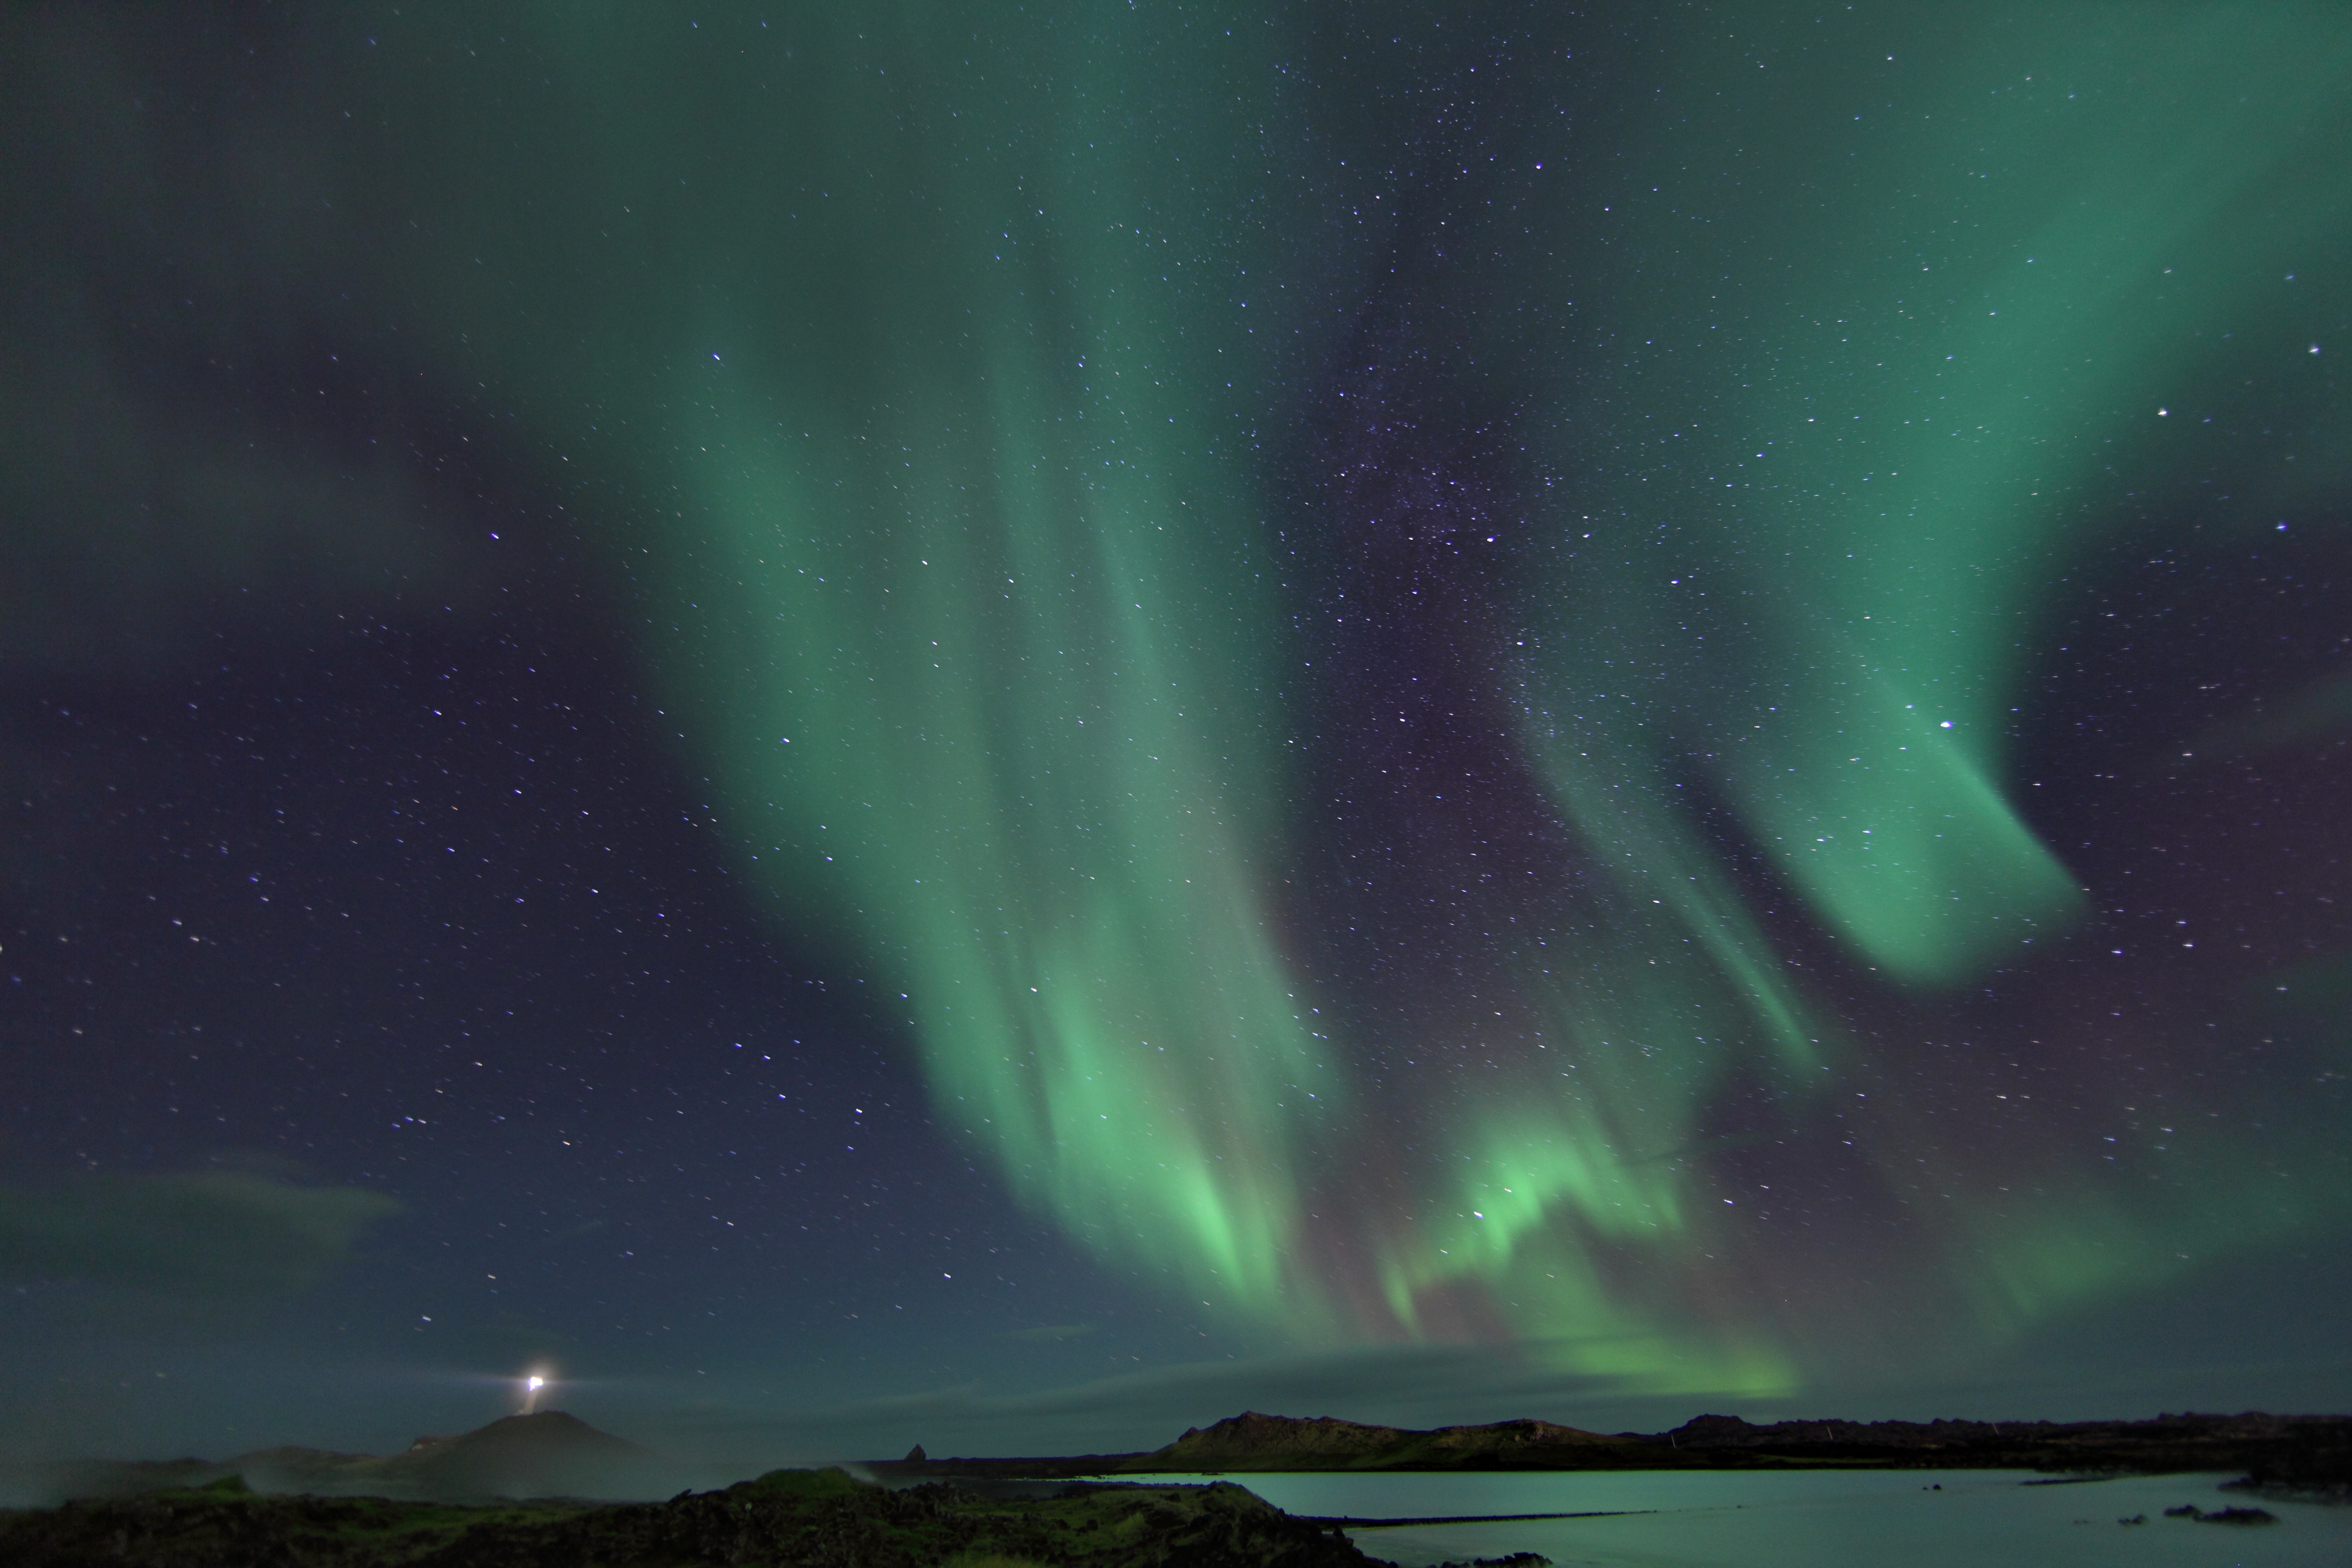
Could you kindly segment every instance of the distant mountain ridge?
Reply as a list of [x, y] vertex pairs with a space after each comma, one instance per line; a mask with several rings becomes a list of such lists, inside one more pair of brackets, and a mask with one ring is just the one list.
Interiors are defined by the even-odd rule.
[[465, 1434], [419, 1437], [406, 1450], [387, 1458], [278, 1446], [215, 1462], [193, 1459], [145, 1464], [89, 1464], [52, 1467], [51, 1489], [59, 1496], [122, 1496], [171, 1487], [201, 1487], [236, 1475], [257, 1492], [451, 1502], [500, 1498], [562, 1497], [586, 1499], [647, 1498], [666, 1495], [682, 1482], [677, 1468], [662, 1457], [557, 1410], [503, 1418]]
[[[1391, 1427], [1331, 1417], [1296, 1418], [1244, 1411], [1150, 1452], [1050, 1458], [926, 1458], [920, 1444], [905, 1459], [866, 1461], [868, 1472], [886, 1480], [1110, 1479], [1152, 1472], [1396, 1471], [1539, 1471], [1838, 1468], [2017, 1468], [2079, 1473], [2242, 1470], [2257, 1490], [2352, 1499], [2352, 1416], [2174, 1414], [2141, 1420], [2079, 1422], [1790, 1420], [1758, 1426], [1732, 1415], [1705, 1414], [1666, 1432], [1602, 1434], [1533, 1418], [1422, 1430]], [[230, 1459], [47, 1465], [28, 1500], [122, 1497], [241, 1480], [257, 1493], [461, 1503], [502, 1499], [649, 1500], [707, 1483], [658, 1455], [558, 1411], [505, 1418], [467, 1434], [417, 1438], [405, 1451], [383, 1458], [290, 1447], [256, 1450]]]
[[2069, 1423], [1958, 1420], [1861, 1422], [1830, 1417], [1753, 1425], [1736, 1415], [1705, 1414], [1666, 1432], [1601, 1434], [1533, 1418], [1423, 1430], [1381, 1426], [1330, 1417], [1297, 1418], [1244, 1412], [1146, 1453], [1066, 1458], [955, 1458], [871, 1462], [874, 1473], [908, 1479], [1084, 1477], [1161, 1472], [1569, 1470], [1928, 1467], [2151, 1473], [2241, 1469], [2257, 1485], [2352, 1494], [2352, 1416], [2169, 1414], [2150, 1419]]
[[1732, 1415], [1705, 1415], [1653, 1438], [1708, 1464], [1876, 1462], [1882, 1464], [2152, 1472], [2243, 1468], [2258, 1482], [2340, 1488], [2352, 1481], [2352, 1417], [2245, 1412], [2235, 1415], [2185, 1413], [2144, 1419], [2076, 1422], [1955, 1420], [1859, 1422], [1838, 1419], [1788, 1420], [1759, 1426]]
[[1204, 1428], [1189, 1429], [1176, 1441], [1121, 1468], [1138, 1470], [1349, 1468], [1585, 1468], [1618, 1457], [1647, 1466], [1655, 1464], [1654, 1448], [1645, 1438], [1605, 1436], [1532, 1418], [1423, 1430], [1391, 1428], [1327, 1417], [1298, 1419], [1244, 1412]]

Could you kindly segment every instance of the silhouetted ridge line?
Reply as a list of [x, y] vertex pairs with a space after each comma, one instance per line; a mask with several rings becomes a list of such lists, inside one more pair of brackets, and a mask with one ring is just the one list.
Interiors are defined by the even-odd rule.
[[1108, 1476], [1124, 1473], [1373, 1470], [1573, 1470], [1799, 1468], [1821, 1466], [1969, 1468], [2147, 1473], [2242, 1468], [2256, 1484], [2307, 1490], [2352, 1489], [2352, 1416], [2169, 1414], [2142, 1420], [2072, 1422], [1953, 1420], [1861, 1422], [1839, 1418], [1790, 1420], [1759, 1426], [1731, 1415], [1705, 1414], [1666, 1432], [1601, 1434], [1533, 1418], [1422, 1430], [1389, 1427], [1330, 1417], [1296, 1418], [1244, 1411], [1144, 1454], [876, 1461], [876, 1472], [902, 1478]]

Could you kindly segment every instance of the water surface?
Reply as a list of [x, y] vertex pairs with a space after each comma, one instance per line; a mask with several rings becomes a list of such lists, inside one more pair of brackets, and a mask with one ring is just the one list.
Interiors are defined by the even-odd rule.
[[[2319, 1568], [2352, 1564], [2352, 1509], [2258, 1500], [2216, 1489], [2230, 1475], [2139, 1477], [2058, 1485], [2028, 1471], [1811, 1470], [1780, 1472], [1639, 1472], [1520, 1475], [1312, 1473], [1224, 1476], [1293, 1514], [1379, 1519], [1643, 1510], [1614, 1517], [1351, 1530], [1362, 1551], [1406, 1568], [1534, 1550], [1563, 1568]], [[2188, 1503], [2210, 1511], [2236, 1504], [2266, 1507], [2281, 1522], [2262, 1528], [2207, 1524], [2164, 1517], [2164, 1510]], [[1136, 1478], [1198, 1484], [1200, 1476]], [[2141, 1514], [2146, 1524], [2117, 1523]]]

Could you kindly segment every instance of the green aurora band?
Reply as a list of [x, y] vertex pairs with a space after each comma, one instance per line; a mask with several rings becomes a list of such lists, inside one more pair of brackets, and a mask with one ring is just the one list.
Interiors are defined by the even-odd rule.
[[[2315, 503], [2347, 473], [2340, 418], [2284, 464], [2247, 475], [2212, 432], [2324, 406], [2327, 364], [2307, 352], [2341, 285], [2282, 279], [2346, 252], [2343, 98], [2352, 22], [2336, 7], [1869, 8], [1825, 22], [1756, 7], [1621, 48], [1671, 91], [1548, 120], [1490, 149], [1512, 181], [1439, 283], [1479, 325], [1468, 356], [1521, 387], [1528, 536], [1496, 686], [1543, 795], [1600, 872], [1557, 897], [1555, 926], [1494, 957], [1476, 1011], [1448, 989], [1410, 1024], [1374, 1021], [1296, 952], [1302, 671], [1322, 653], [1296, 626], [1277, 531], [1295, 523], [1276, 467], [1337, 331], [1328, 302], [1378, 278], [1401, 219], [1347, 224], [1403, 128], [1314, 96], [1286, 73], [1312, 45], [1256, 16], [1065, 5], [949, 25], [936, 7], [884, 5], [766, 26], [736, 13], [678, 50], [675, 18], [549, 22], [532, 68], [570, 140], [519, 133], [513, 98], [441, 86], [400, 109], [450, 148], [526, 137], [518, 168], [414, 199], [465, 219], [387, 236], [469, 333], [459, 362], [510, 393], [654, 606], [659, 678], [745, 858], [786, 920], [902, 998], [945, 1124], [989, 1154], [1014, 1192], [1111, 1263], [1296, 1342], [1500, 1334], [1554, 1364], [1647, 1389], [1786, 1387], [1824, 1347], [1781, 1310], [1771, 1252], [1717, 1191], [1727, 1093], [1760, 1093], [1773, 1134], [1816, 1139], [1895, 1191], [1932, 1163], [1939, 1192], [1880, 1262], [1911, 1306], [1981, 1339], [2162, 1275], [2177, 1254], [2317, 1222], [2315, 1205], [2252, 1198], [2219, 1133], [2165, 1185], [2099, 1184], [2031, 1111], [1966, 1151], [1852, 1016], [1927, 1018], [1990, 970], [2064, 947], [2087, 892], [2021, 808], [2009, 741], [2055, 583], [2085, 555], [2225, 464], [2239, 482], [2212, 528], [2252, 530]], [[1374, 1062], [1465, 1048], [1488, 1068], [1411, 1091]], [[1510, 68], [1568, 105], [1599, 76], [1529, 44]], [[1793, 961], [1790, 897], [1850, 973]], [[1328, 58], [1424, 25], [1400, 15], [1318, 45]], [[529, 289], [482, 278], [482, 254], [539, 257]]]
[[[1637, 215], [1621, 248], [1644, 259], [1584, 278], [1622, 337], [1643, 331], [1609, 395], [1639, 410], [1662, 454], [1630, 451], [1605, 468], [1567, 439], [1557, 462], [1577, 470], [1594, 542], [1553, 592], [1555, 643], [1612, 646], [1617, 662], [1698, 681], [1713, 747], [1706, 770], [1779, 869], [1855, 951], [1906, 982], [1961, 982], [2039, 924], [2063, 930], [2081, 903], [2072, 878], [2006, 798], [2000, 741], [2039, 600], [2089, 527], [2113, 523], [2101, 491], [2116, 440], [2136, 441], [2134, 487], [2152, 489], [2210, 467], [2212, 449], [2191, 435], [2168, 449], [2137, 430], [2202, 394], [2182, 422], [2217, 413], [2209, 388], [2242, 384], [2223, 336], [2255, 339], [2252, 363], [2276, 365], [2302, 315], [2273, 266], [2280, 256], [2321, 253], [2347, 215], [2307, 180], [2305, 135], [2328, 106], [2344, 37], [2299, 12], [2254, 16], [2233, 9], [2128, 36], [2047, 26], [1906, 40], [1933, 65], [1878, 64], [1888, 82], [1853, 83], [1847, 58], [1767, 85], [1735, 41], [1689, 68], [1727, 88], [1705, 160], [1695, 160], [1665, 114], [1630, 139], [1664, 155], [1623, 180]], [[1656, 556], [1627, 552], [1621, 536], [1662, 519], [1712, 536], [1683, 559], [1727, 567], [1660, 588]], [[1555, 706], [1624, 679], [1590, 658], [1544, 668], [1531, 681]], [[2240, 501], [2273, 514], [2309, 503], [2313, 474]], [[1741, 601], [1710, 649], [1692, 646], [1707, 595]], [[1591, 819], [1564, 758], [1554, 763], [1570, 813]], [[1610, 776], [1654, 773], [1618, 740]], [[1789, 113], [1802, 100], [1864, 111]], [[2155, 118], [2196, 133], [2151, 135]]]

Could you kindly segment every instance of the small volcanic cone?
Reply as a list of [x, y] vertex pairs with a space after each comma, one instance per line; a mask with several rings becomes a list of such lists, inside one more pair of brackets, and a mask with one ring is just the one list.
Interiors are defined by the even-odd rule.
[[561, 1410], [507, 1417], [460, 1436], [423, 1440], [404, 1454], [378, 1462], [370, 1479], [384, 1482], [409, 1495], [442, 1498], [485, 1496], [644, 1496], [646, 1478], [666, 1467], [653, 1452], [593, 1427]]

